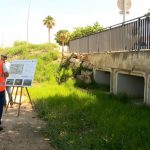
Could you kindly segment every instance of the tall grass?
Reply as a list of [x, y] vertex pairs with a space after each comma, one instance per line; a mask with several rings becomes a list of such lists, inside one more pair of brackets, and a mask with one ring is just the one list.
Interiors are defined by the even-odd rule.
[[[30, 93], [32, 97], [35, 101], [35, 107], [40, 117], [41, 117], [47, 121], [47, 127], [44, 132], [51, 140], [51, 144], [59, 150], [129, 150], [150, 150], [150, 116], [149, 118], [150, 111], [148, 107], [144, 106], [137, 106], [131, 103], [128, 98], [124, 95], [115, 96], [111, 94], [107, 94], [101, 90], [108, 90], [108, 87], [100, 87], [94, 84], [89, 87], [78, 81], [76, 82], [71, 79], [68, 80], [64, 83], [58, 85], [55, 80], [55, 76], [57, 76], [57, 71], [59, 64], [58, 60], [59, 56], [59, 53], [55, 44], [47, 44], [37, 45], [29, 43], [23, 42], [15, 42], [13, 48], [1, 49], [1, 54], [4, 50], [10, 57], [11, 55], [13, 59], [37, 59], [38, 61], [35, 78], [38, 83], [35, 83], [33, 88], [30, 89]], [[68, 71], [63, 70], [60, 74], [60, 78], [64, 79], [69, 76], [70, 77], [72, 73], [69, 69]]]
[[41, 82], [48, 81], [55, 76], [56, 76], [56, 72], [59, 65], [58, 61], [57, 61], [60, 55], [60, 54], [58, 50], [58, 46], [55, 44], [35, 44], [27, 43], [23, 41], [15, 41], [13, 47], [2, 49], [1, 49], [0, 53], [4, 53], [4, 52], [8, 55], [9, 61], [11, 61], [17, 59], [37, 59], [37, 66], [35, 75], [35, 79], [37, 82]]
[[131, 150], [135, 150], [139, 149], [146, 150], [150, 149], [150, 141], [149, 143], [150, 135], [150, 116], [149, 118], [150, 111], [148, 107], [144, 106], [136, 106], [133, 104], [128, 102], [128, 98], [124, 95], [116, 96], [102, 92], [101, 89], [95, 90], [91, 92], [75, 88], [74, 86], [74, 82], [70, 80], [66, 83], [61, 85], [57, 85], [54, 80], [52, 82], [46, 83], [42, 85], [37, 87], [37, 85], [30, 91], [32, 96], [35, 100], [36, 105], [35, 105], [40, 117], [44, 118], [48, 123], [48, 125], [44, 132], [51, 139], [52, 145], [58, 149], [63, 150], [81, 150], [85, 149], [108, 150], [116, 150], [120, 149]]
[[27, 58], [29, 53], [30, 54], [31, 51], [33, 55], [34, 51], [35, 52], [39, 51], [38, 55], [41, 51], [41, 55], [43, 53], [51, 52], [51, 55], [55, 57], [55, 53], [53, 53], [57, 51], [58, 53], [58, 45], [54, 44], [44, 43], [46, 44], [36, 44], [28, 43], [24, 41], [15, 41], [13, 45], [13, 47], [10, 47], [2, 49], [1, 47], [0, 52], [1, 53], [6, 53], [7, 55], [13, 57], [11, 56], [20, 55], [18, 56], [22, 58], [22, 56], [26, 55]]

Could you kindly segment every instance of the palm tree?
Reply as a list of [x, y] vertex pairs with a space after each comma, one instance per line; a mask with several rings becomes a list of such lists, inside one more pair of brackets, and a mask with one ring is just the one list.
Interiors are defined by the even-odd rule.
[[54, 25], [55, 27], [55, 19], [53, 17], [49, 16], [47, 16], [43, 21], [43, 25], [46, 25], [48, 29], [48, 41], [50, 44], [50, 31], [53, 27]]
[[70, 38], [70, 32], [69, 34], [68, 30], [61, 30], [57, 32], [55, 39], [62, 47], [62, 58], [64, 55], [64, 46], [67, 45]]

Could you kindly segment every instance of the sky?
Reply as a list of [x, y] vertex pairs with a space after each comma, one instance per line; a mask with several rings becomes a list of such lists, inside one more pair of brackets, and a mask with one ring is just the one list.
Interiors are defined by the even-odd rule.
[[[65, 29], [71, 31], [76, 27], [83, 27], [89, 25], [94, 25], [95, 22], [99, 22], [103, 27], [108, 27], [114, 25], [123, 21], [123, 16], [119, 14], [119, 9], [117, 6], [117, 0], [0, 0], [0, 47], [5, 47], [12, 46], [15, 41], [27, 41], [27, 31], [28, 33], [28, 42], [37, 44], [38, 43], [44, 43], [48, 42], [48, 32], [47, 28], [43, 24], [43, 20], [48, 16], [52, 16], [55, 20], [56, 24], [51, 31], [51, 42], [55, 42], [54, 38], [56, 33], [60, 30]], [[147, 13], [150, 8], [150, 0], [131, 0], [131, 7], [129, 11], [130, 13], [126, 16], [126, 20], [128, 20], [142, 16]], [[29, 12], [29, 17], [28, 15]], [[28, 26], [28, 31], [27, 29]]]

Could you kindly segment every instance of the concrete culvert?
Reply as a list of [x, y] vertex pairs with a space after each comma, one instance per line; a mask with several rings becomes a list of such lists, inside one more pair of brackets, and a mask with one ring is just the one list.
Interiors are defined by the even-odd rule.
[[94, 70], [93, 74], [94, 80], [96, 83], [109, 86], [110, 88], [110, 72], [106, 71], [96, 70]]
[[119, 93], [123, 93], [127, 94], [130, 97], [140, 99], [140, 101], [144, 101], [144, 77], [131, 75], [123, 74], [119, 73], [117, 79], [117, 94]]

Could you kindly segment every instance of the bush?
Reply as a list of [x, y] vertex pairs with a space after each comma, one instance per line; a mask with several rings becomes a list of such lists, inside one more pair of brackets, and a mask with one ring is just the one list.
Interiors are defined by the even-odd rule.
[[12, 48], [7, 49], [6, 53], [8, 54], [6, 55], [11, 55], [12, 56], [17, 55], [21, 55], [27, 53], [27, 45], [19, 45], [21, 46], [17, 46]]
[[15, 41], [13, 45], [14, 47], [18, 46], [27, 45], [27, 42], [25, 41]]
[[47, 43], [45, 44], [30, 44], [29, 43], [28, 48], [33, 50], [34, 51], [42, 50], [49, 51], [57, 50], [59, 48], [58, 45], [54, 44], [51, 44]]
[[[15, 59], [37, 59], [37, 66], [35, 75], [35, 79], [37, 82], [50, 81], [52, 76], [56, 76], [57, 69], [59, 65], [57, 61], [56, 61], [59, 57], [60, 53], [59, 52], [56, 48], [57, 48], [57, 45], [55, 44], [33, 44], [29, 43], [27, 46], [27, 43], [23, 41], [20, 42], [16, 41], [15, 43], [14, 41], [14, 46], [10, 48], [4, 49], [4, 50], [9, 57], [13, 57], [13, 60], [15, 55], [16, 56]], [[53, 62], [54, 61], [56, 62]]]

